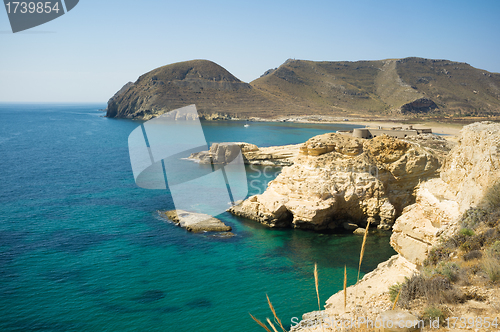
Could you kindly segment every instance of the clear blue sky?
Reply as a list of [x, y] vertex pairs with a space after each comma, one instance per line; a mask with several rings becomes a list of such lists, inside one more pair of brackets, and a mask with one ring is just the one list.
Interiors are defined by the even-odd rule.
[[461, 61], [492, 72], [500, 72], [500, 1], [427, 0], [423, 1], [348, 0], [308, 1], [174, 1], [152, 0], [133, 1], [127, 0], [80, 0], [79, 4], [67, 14], [53, 21], [24, 32], [12, 34], [5, 9], [0, 8], [0, 102], [105, 102], [126, 82], [135, 80], [142, 74], [163, 65], [191, 59], [207, 59], [217, 62], [243, 81], [249, 82], [257, 78], [267, 69], [277, 67], [288, 58], [315, 60], [373, 60], [413, 56]]

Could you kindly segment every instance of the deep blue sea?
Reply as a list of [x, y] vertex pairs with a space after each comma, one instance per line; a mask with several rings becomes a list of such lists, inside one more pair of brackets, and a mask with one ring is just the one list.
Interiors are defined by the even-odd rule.
[[[347, 265], [348, 284], [355, 282], [362, 238], [348, 234], [321, 234], [298, 230], [271, 230], [255, 222], [224, 213], [216, 216], [232, 227], [236, 237], [225, 239], [206, 234], [192, 234], [158, 217], [157, 211], [174, 208], [168, 190], [148, 190], [137, 187], [134, 181], [128, 151], [128, 135], [142, 122], [104, 118], [103, 105], [0, 104], [0, 331], [262, 331], [249, 317], [249, 312], [262, 320], [271, 316], [266, 300], [268, 294], [282, 320], [289, 325], [291, 318], [318, 309], [313, 278], [314, 263], [318, 263], [321, 302], [342, 288], [344, 265]], [[253, 123], [246, 129], [241, 122], [203, 122], [203, 128], [208, 142], [241, 141], [263, 146], [301, 143], [315, 135], [356, 126], [346, 125], [271, 123]], [[394, 254], [386, 234], [369, 235], [362, 272], [366, 273]], [[275, 176], [249, 169], [249, 176], [256, 178], [261, 189]], [[251, 195], [259, 190], [252, 186]]]

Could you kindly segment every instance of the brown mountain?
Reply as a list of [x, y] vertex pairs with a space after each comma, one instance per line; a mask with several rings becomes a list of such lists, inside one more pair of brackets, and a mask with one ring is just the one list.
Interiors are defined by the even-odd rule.
[[285, 108], [288, 103], [255, 88], [249, 84], [241, 81], [219, 65], [206, 60], [195, 60], [177, 63], [158, 68], [141, 76], [135, 83], [128, 83], [108, 101], [107, 117], [143, 118], [147, 119], [162, 113], [191, 104], [196, 104], [198, 110], [207, 116], [223, 116], [229, 114], [233, 114], [241, 116], [250, 116], [254, 114], [267, 114], [271, 116], [278, 116]]
[[254, 116], [271, 118], [281, 116], [320, 114], [324, 115], [373, 117], [398, 115], [402, 117], [451, 116], [500, 116], [500, 74], [477, 69], [467, 64], [445, 60], [434, 60], [418, 58], [406, 58], [374, 61], [340, 62], [319, 62], [299, 60], [288, 60], [278, 68], [271, 70], [249, 84], [242, 82], [222, 67], [208, 60], [196, 60], [172, 64], [154, 70], [141, 76], [135, 83], [129, 83], [108, 101], [107, 117], [143, 118], [147, 119], [170, 110], [195, 103], [199, 111], [208, 118], [233, 116], [243, 118]]

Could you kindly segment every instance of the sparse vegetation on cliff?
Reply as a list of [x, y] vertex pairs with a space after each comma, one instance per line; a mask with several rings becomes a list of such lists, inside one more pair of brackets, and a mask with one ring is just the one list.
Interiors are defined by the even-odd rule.
[[482, 302], [486, 300], [485, 292], [499, 288], [500, 274], [500, 205], [496, 195], [498, 194], [498, 185], [492, 185], [488, 191], [479, 207], [471, 208], [464, 213], [459, 223], [461, 227], [457, 233], [433, 247], [424, 263], [421, 273], [406, 279], [403, 283], [393, 285], [388, 289], [391, 299], [395, 298], [397, 293], [401, 293], [397, 305], [402, 308], [414, 311], [420, 310], [422, 318], [427, 320], [433, 317], [440, 317], [441, 322], [449, 316], [449, 312], [455, 306], [463, 304], [470, 300]]

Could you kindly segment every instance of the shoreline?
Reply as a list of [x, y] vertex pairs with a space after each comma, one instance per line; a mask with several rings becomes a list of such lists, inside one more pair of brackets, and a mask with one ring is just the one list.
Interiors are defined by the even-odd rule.
[[[358, 125], [368, 127], [406, 127], [411, 126], [421, 128], [428, 128], [432, 129], [433, 134], [445, 135], [454, 140], [460, 134], [460, 130], [465, 126], [477, 122], [489, 121], [496, 122], [493, 120], [485, 118], [473, 120], [469, 122], [439, 122], [439, 120], [409, 119], [400, 117], [388, 118], [379, 118], [375, 117], [371, 118], [359, 117], [344, 117], [325, 115], [299, 115], [295, 116], [291, 115], [271, 118], [266, 118], [254, 116], [244, 117], [246, 116], [238, 117], [227, 114], [215, 113], [207, 114], [203, 113], [199, 113], [199, 119], [203, 121], [231, 121], [254, 122], [292, 123], [299, 124], [343, 124]], [[162, 115], [164, 113], [155, 113], [150, 117], [146, 117], [118, 118], [132, 120], [147, 121], [154, 117]]]
[[[434, 135], [437, 134], [455, 137], [459, 135], [462, 128], [468, 124], [444, 123], [420, 121], [413, 124], [403, 123], [404, 120], [400, 119], [376, 119], [372, 120], [364, 119], [352, 119], [344, 120], [337, 118], [332, 118], [317, 116], [301, 116], [303, 117], [280, 118], [270, 119], [253, 117], [248, 119], [223, 119], [225, 120], [257, 122], [293, 123], [300, 124], [343, 124], [358, 125], [368, 127], [407, 127], [411, 125], [418, 128], [431, 128]], [[218, 121], [216, 120], [206, 120], [209, 121]]]

